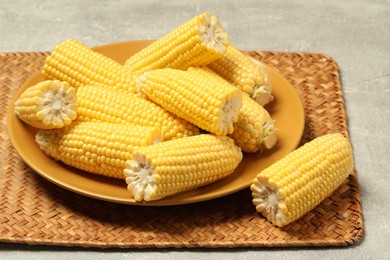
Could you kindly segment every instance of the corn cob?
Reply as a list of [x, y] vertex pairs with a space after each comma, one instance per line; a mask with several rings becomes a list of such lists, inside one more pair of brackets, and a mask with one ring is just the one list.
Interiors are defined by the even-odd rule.
[[353, 169], [353, 162], [351, 145], [347, 139], [341, 134], [329, 134], [315, 139], [292, 152], [258, 174], [251, 186], [253, 201], [257, 211], [260, 212], [273, 224], [280, 227], [284, 226], [296, 220], [314, 208], [335, 191], [346, 179]]
[[163, 109], [163, 108], [156, 104], [126, 91], [110, 89], [100, 85], [92, 86], [86, 85], [79, 87], [77, 92], [78, 116], [78, 121], [88, 121], [95, 120], [114, 123], [130, 123], [143, 126], [151, 126], [160, 128], [163, 136], [163, 140], [168, 140], [181, 137], [199, 134], [199, 129], [190, 123]]
[[44, 81], [26, 89], [15, 102], [14, 110], [17, 116], [24, 122], [37, 128], [45, 129], [60, 128], [70, 124], [77, 116], [76, 91], [67, 83], [56, 80], [54, 81]]
[[[235, 144], [241, 148], [243, 152], [253, 153], [263, 149], [270, 149], [275, 145], [277, 140], [276, 133], [276, 129], [274, 126], [274, 122], [266, 109], [244, 94], [242, 97], [242, 106], [238, 115], [238, 121], [233, 124], [234, 130], [229, 136], [235, 141]], [[187, 71], [200, 77], [205, 77], [210, 81], [219, 82], [218, 86], [227, 83], [224, 79], [207, 67], [195, 67], [197, 68], [190, 67]]]
[[136, 201], [151, 201], [156, 200], [188, 190], [203, 186], [221, 179], [231, 174], [242, 159], [242, 154], [239, 148], [235, 146], [233, 140], [225, 136], [216, 136], [208, 134], [203, 134], [195, 136], [189, 137], [164, 142], [146, 147], [142, 147], [135, 149], [133, 153], [134, 159], [127, 161], [125, 172], [127, 186]]
[[56, 79], [68, 82], [72, 86], [77, 88], [83, 85], [92, 85], [101, 84], [111, 88], [129, 90], [127, 91], [134, 92], [135, 83], [132, 75], [126, 67], [98, 52], [94, 51], [81, 43], [73, 39], [70, 39], [57, 45], [51, 55], [47, 57], [42, 72], [43, 76], [47, 79]]
[[265, 71], [256, 64], [248, 57], [231, 44], [227, 46], [227, 47], [225, 52], [222, 57], [210, 63], [208, 67], [232, 84], [240, 89], [247, 94], [258, 103], [263, 106], [272, 101], [273, 100], [271, 83]]
[[136, 126], [129, 124], [115, 124], [103, 122], [75, 122], [69, 126], [61, 129], [47, 130], [40, 130], [36, 135], [36, 141], [40, 147], [47, 155], [68, 165], [76, 168], [96, 174], [115, 178], [124, 179], [124, 170], [126, 160], [132, 159], [132, 152], [135, 147], [146, 146], [161, 141], [161, 134], [158, 128]]
[[163, 68], [186, 69], [191, 66], [204, 66], [221, 56], [225, 49], [228, 42], [228, 35], [224, 30], [217, 17], [207, 13], [203, 13], [188, 21], [170, 32], [155, 42], [145, 48], [128, 59], [125, 64], [134, 72], [139, 74], [146, 71]]
[[241, 97], [241, 91], [227, 83], [214, 82], [185, 71], [173, 69], [159, 69], [151, 71], [145, 73], [137, 79], [137, 89], [148, 96], [150, 99], [169, 111], [205, 130], [218, 135], [225, 135], [233, 132], [233, 122], [239, 120], [237, 116], [242, 104]]

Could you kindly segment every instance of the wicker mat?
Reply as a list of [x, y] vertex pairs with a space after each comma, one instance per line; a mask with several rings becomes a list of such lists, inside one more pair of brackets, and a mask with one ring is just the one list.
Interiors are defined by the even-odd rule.
[[[143, 207], [110, 203], [82, 196], [63, 189], [47, 181], [31, 170], [21, 159], [10, 144], [6, 129], [6, 113], [11, 98], [18, 87], [31, 75], [42, 67], [45, 58], [49, 53], [0, 53], [0, 123], [0, 242], [108, 248], [113, 247], [143, 248], [148, 247], [240, 247], [337, 246], [350, 245], [359, 241], [363, 235], [363, 225], [359, 189], [355, 173], [331, 196], [312, 211], [297, 221], [283, 228], [274, 227], [258, 214], [251, 202], [251, 195], [249, 189], [221, 198], [199, 203], [178, 206], [158, 207]], [[306, 125], [301, 144], [329, 132], [341, 132], [348, 134], [347, 122], [337, 64], [328, 56], [321, 54], [266, 52], [249, 51], [248, 54], [278, 70], [296, 89], [302, 99], [306, 114]]]

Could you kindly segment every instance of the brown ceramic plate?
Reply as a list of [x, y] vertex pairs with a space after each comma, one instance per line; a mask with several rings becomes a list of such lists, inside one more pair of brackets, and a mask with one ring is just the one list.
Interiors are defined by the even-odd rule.
[[[304, 111], [300, 99], [292, 86], [279, 73], [265, 65], [259, 64], [264, 68], [271, 78], [273, 85], [274, 102], [266, 106], [271, 115], [276, 122], [278, 141], [275, 147], [261, 155], [255, 154], [244, 154], [243, 160], [233, 174], [224, 179], [209, 185], [166, 198], [158, 201], [146, 203], [137, 203], [132, 199], [124, 181], [118, 180], [83, 172], [52, 160], [43, 153], [35, 142], [35, 134], [38, 130], [25, 124], [17, 118], [13, 111], [13, 103], [27, 87], [31, 86], [43, 80], [39, 72], [29, 78], [18, 90], [14, 97], [7, 115], [7, 125], [10, 138], [16, 150], [24, 161], [36, 172], [50, 181], [62, 187], [77, 193], [98, 199], [119, 203], [127, 204], [156, 206], [185, 204], [209, 200], [233, 193], [243, 189], [249, 187], [255, 177], [260, 171], [296, 148], [302, 136], [304, 127]], [[106, 45], [94, 48], [96, 50], [122, 63], [132, 54], [148, 45], [152, 41], [133, 41]]]

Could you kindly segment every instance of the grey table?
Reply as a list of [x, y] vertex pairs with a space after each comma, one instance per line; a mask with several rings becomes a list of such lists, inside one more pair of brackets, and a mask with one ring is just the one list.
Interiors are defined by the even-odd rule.
[[258, 1], [254, 0], [226, 1], [180, 1], [176, 0], [160, 1], [125, 0], [111, 1], [10, 1], [0, 0], [0, 52], [31, 51], [50, 51], [58, 43], [71, 37], [75, 38], [89, 46], [94, 46], [115, 42], [143, 39], [155, 39], [184, 21], [204, 11], [208, 11], [217, 15], [223, 22], [225, 28], [231, 35], [232, 42], [240, 49], [256, 50], [318, 52], [329, 54], [338, 62], [341, 72], [341, 77], [357, 171], [362, 197], [365, 231], [365, 238], [355, 246], [340, 248], [235, 249], [201, 250], [173, 249], [157, 250], [107, 250], [0, 244], [0, 259], [112, 259], [130, 257], [137, 259], [159, 259], [163, 258], [178, 259], [188, 258], [205, 259], [231, 259], [239, 257], [243, 259], [259, 259], [271, 257], [275, 259], [312, 259], [318, 256], [329, 259], [390, 259], [390, 202], [390, 180], [389, 153], [390, 138], [387, 134], [390, 129], [390, 21], [390, 1], [381, 0], [367, 1], [362, 0], [348, 1]]

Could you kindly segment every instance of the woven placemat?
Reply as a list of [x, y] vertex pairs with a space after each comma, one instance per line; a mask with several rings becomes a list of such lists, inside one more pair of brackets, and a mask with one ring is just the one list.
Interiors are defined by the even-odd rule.
[[[6, 129], [6, 114], [10, 100], [17, 88], [30, 76], [41, 68], [48, 53], [0, 53], [0, 167], [0, 242], [89, 247], [126, 247], [133, 248], [156, 247], [224, 247], [317, 246], [338, 246], [354, 244], [363, 237], [363, 225], [359, 189], [355, 173], [331, 196], [312, 211], [297, 221], [283, 228], [274, 227], [258, 214], [251, 202], [251, 195], [249, 189], [224, 197], [204, 202], [186, 205], [162, 207], [145, 207], [117, 204], [93, 199], [76, 194], [52, 184], [33, 172], [21, 159], [11, 145]], [[331, 57], [321, 54], [266, 52], [249, 51], [249, 55], [276, 69], [293, 85], [300, 96], [304, 105], [306, 114], [306, 124], [301, 144], [321, 135], [331, 132], [342, 132], [348, 136], [347, 121], [337, 65]]]

